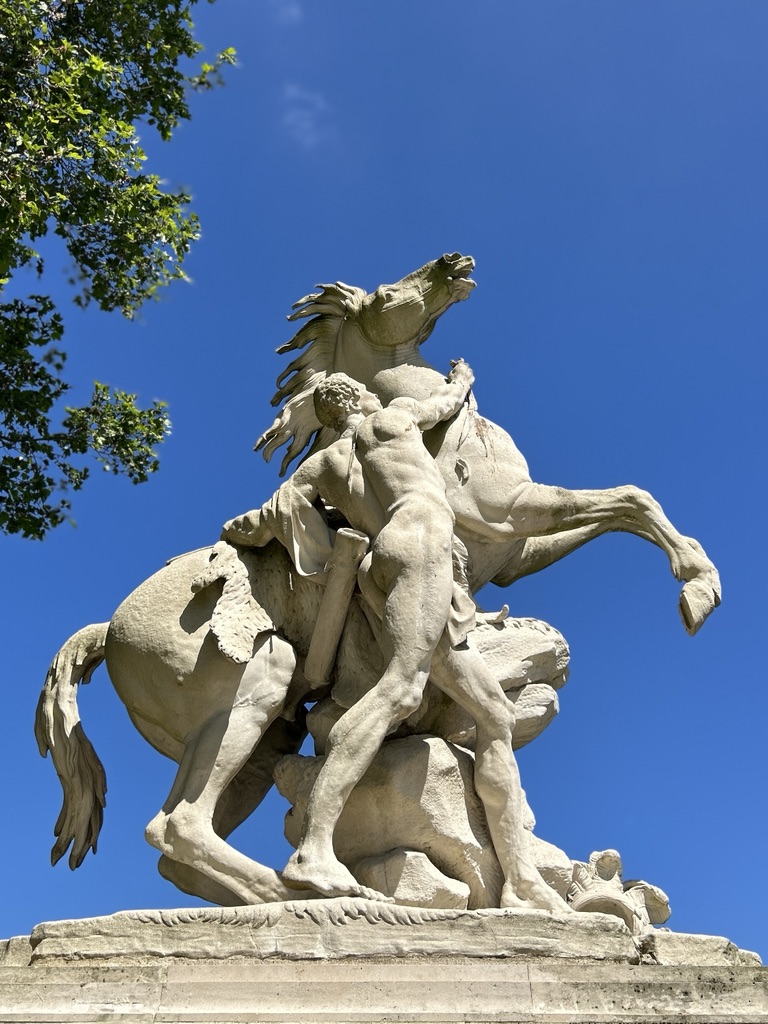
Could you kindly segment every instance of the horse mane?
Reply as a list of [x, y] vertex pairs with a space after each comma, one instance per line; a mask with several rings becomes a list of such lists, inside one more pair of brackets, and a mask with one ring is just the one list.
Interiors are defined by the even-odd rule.
[[322, 426], [315, 415], [313, 393], [318, 384], [334, 370], [337, 341], [344, 322], [356, 316], [367, 293], [362, 289], [337, 282], [333, 284], [317, 284], [318, 291], [303, 297], [291, 306], [294, 311], [286, 318], [291, 321], [309, 318], [291, 339], [276, 350], [278, 354], [305, 349], [279, 375], [276, 382], [278, 389], [271, 401], [272, 406], [283, 405], [272, 425], [256, 441], [255, 450], [261, 450], [266, 461], [270, 460], [276, 449], [291, 441], [280, 468], [280, 476], [284, 475], [291, 462], [311, 444], [307, 457], [332, 443], [339, 435], [331, 428]]

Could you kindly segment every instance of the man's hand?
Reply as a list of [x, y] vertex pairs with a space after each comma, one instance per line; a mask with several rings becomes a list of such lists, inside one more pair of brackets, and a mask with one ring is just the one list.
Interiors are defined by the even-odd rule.
[[251, 547], [263, 547], [272, 539], [274, 535], [261, 518], [261, 510], [256, 510], [230, 520], [224, 524], [220, 539], [233, 543]]
[[458, 382], [464, 384], [468, 390], [474, 381], [474, 374], [470, 366], [462, 359], [450, 361], [452, 368], [448, 376], [449, 383]]

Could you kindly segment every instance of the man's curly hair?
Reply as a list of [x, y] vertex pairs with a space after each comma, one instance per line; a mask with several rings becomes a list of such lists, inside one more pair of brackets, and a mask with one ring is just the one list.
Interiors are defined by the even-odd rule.
[[348, 415], [358, 404], [363, 387], [356, 381], [344, 373], [339, 372], [329, 375], [316, 387], [313, 396], [314, 408], [318, 419], [323, 425], [331, 428], [340, 433], [344, 430]]

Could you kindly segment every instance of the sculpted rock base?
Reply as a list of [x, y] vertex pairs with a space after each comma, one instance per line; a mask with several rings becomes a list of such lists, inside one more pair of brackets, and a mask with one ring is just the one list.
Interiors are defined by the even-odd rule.
[[[470, 752], [436, 737], [414, 736], [385, 742], [365, 776], [351, 794], [335, 832], [334, 845], [337, 856], [361, 882], [406, 903], [416, 902], [406, 879], [400, 888], [398, 873], [379, 871], [377, 884], [357, 873], [360, 862], [369, 858], [387, 858], [397, 849], [422, 853], [433, 865], [433, 876], [442, 878], [442, 890], [462, 883], [469, 889], [468, 906], [472, 909], [498, 906], [503, 878], [488, 831], [483, 808], [473, 785], [474, 762]], [[295, 846], [298, 841], [309, 796], [323, 759], [294, 755], [280, 760], [275, 772], [276, 787], [294, 806], [286, 817], [286, 838]], [[534, 820], [529, 808], [525, 808], [525, 824], [532, 858], [547, 883], [564, 898], [571, 882], [572, 863], [564, 852], [532, 835]], [[427, 902], [429, 889], [424, 889], [422, 906], [438, 907], [446, 904]]]
[[436, 868], [425, 854], [401, 848], [382, 855], [363, 859], [354, 865], [354, 876], [364, 885], [395, 898], [397, 903], [402, 905], [443, 909], [467, 909], [470, 892], [468, 885], [446, 876]]

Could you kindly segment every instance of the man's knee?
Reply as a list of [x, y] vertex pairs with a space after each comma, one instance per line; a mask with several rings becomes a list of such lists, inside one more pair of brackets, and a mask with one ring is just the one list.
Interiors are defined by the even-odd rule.
[[426, 673], [418, 672], [415, 678], [397, 677], [394, 673], [380, 683], [380, 695], [387, 702], [393, 721], [401, 721], [418, 709], [422, 701], [427, 678]]
[[477, 728], [491, 740], [500, 740], [510, 744], [516, 721], [514, 704], [500, 691], [498, 698], [489, 700], [480, 705], [475, 714]]
[[424, 686], [419, 687], [410, 687], [400, 695], [396, 712], [398, 720], [403, 720], [415, 712], [420, 706], [423, 700]]

